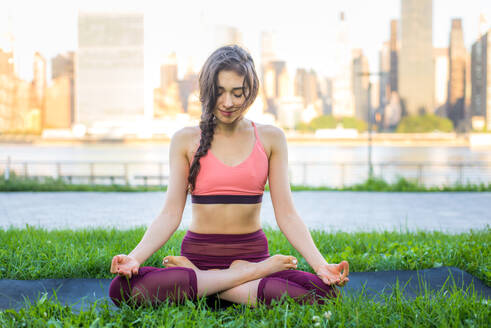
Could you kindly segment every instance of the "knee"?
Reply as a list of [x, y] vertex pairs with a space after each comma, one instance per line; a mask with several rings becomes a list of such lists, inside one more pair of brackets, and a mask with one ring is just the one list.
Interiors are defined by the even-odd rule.
[[129, 281], [126, 277], [120, 276], [116, 276], [111, 282], [109, 288], [109, 296], [115, 305], [120, 306], [125, 302], [129, 300], [131, 296], [131, 289]]

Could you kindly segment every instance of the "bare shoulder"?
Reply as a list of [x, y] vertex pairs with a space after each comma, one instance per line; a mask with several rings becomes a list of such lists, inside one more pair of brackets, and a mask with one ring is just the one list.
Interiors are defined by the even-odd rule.
[[259, 136], [268, 155], [268, 158], [274, 148], [275, 149], [285, 143], [286, 143], [286, 138], [283, 130], [273, 125], [265, 124], [256, 124], [258, 131]]
[[173, 134], [172, 139], [173, 140], [179, 141], [183, 141], [188, 139], [192, 140], [191, 139], [200, 133], [199, 128], [198, 126], [188, 126], [180, 129]]
[[189, 162], [194, 154], [194, 152], [199, 144], [200, 135], [200, 131], [199, 126], [191, 126], [185, 127], [180, 129], [174, 133], [172, 137], [171, 144], [180, 153], [184, 153], [186, 156]]

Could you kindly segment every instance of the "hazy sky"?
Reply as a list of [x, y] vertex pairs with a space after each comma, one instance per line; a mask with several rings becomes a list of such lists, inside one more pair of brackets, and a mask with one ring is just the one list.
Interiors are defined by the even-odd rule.
[[[130, 1], [124, 0], [110, 1], [94, 0], [76, 1], [48, 0], [40, 1], [18, 0], [7, 0], [0, 3], [0, 47], [5, 47], [10, 15], [20, 64], [19, 72], [23, 78], [30, 79], [32, 75], [32, 53], [37, 50], [49, 60], [57, 54], [69, 50], [77, 50], [77, 10], [90, 11], [137, 11], [145, 13], [145, 44], [146, 82], [156, 87], [159, 82], [158, 67], [164, 57], [175, 50], [179, 59], [179, 75], [184, 73], [186, 63], [192, 58], [195, 69], [199, 68], [208, 51], [203, 41], [208, 38], [213, 25], [228, 25], [237, 27], [242, 31], [245, 45], [251, 52], [257, 63], [259, 63], [260, 30], [273, 29], [278, 33], [278, 56], [287, 61], [288, 68], [292, 71], [298, 67], [313, 68], [322, 74], [330, 75], [334, 66], [334, 44], [340, 12], [344, 11], [350, 27], [350, 37], [353, 48], [361, 48], [368, 57], [371, 70], [378, 70], [378, 53], [383, 42], [389, 39], [389, 24], [391, 19], [400, 19], [400, 0], [346, 0], [342, 1], [328, 0], [287, 0], [277, 1], [255, 0], [242, 1], [194, 0], [166, 1]], [[465, 43], [468, 49], [478, 36], [479, 16], [481, 12], [491, 21], [491, 0], [433, 0], [433, 43], [435, 47], [447, 47], [448, 43], [451, 18], [462, 17]]]

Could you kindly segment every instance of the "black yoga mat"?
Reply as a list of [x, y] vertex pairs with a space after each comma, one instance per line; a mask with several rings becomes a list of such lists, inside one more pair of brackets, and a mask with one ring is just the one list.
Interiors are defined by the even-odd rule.
[[[443, 289], [450, 290], [455, 286], [465, 291], [473, 291], [489, 300], [491, 294], [491, 288], [475, 277], [466, 272], [454, 267], [442, 267], [415, 271], [393, 271], [359, 272], [350, 273], [350, 281], [341, 291], [349, 295], [364, 293], [368, 296], [379, 300], [383, 300], [383, 295], [391, 294], [394, 287], [398, 284], [406, 298], [413, 298], [420, 294], [424, 294], [425, 290], [435, 292]], [[61, 304], [70, 305], [74, 310], [78, 310], [96, 302], [108, 302], [112, 307], [116, 308], [107, 295], [111, 279], [44, 279], [42, 280], [0, 280], [0, 309], [19, 309], [25, 305], [25, 297], [32, 303], [41, 298], [43, 293], [47, 293], [47, 298], [54, 300], [53, 291], [56, 291], [57, 298]], [[221, 308], [231, 303], [222, 301]]]

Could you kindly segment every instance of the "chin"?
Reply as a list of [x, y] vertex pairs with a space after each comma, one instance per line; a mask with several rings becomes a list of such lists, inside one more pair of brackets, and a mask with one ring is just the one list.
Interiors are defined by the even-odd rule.
[[230, 117], [225, 116], [220, 113], [220, 115], [216, 116], [220, 121], [228, 123], [235, 121], [239, 119], [243, 118], [242, 114], [238, 114], [234, 112]]

